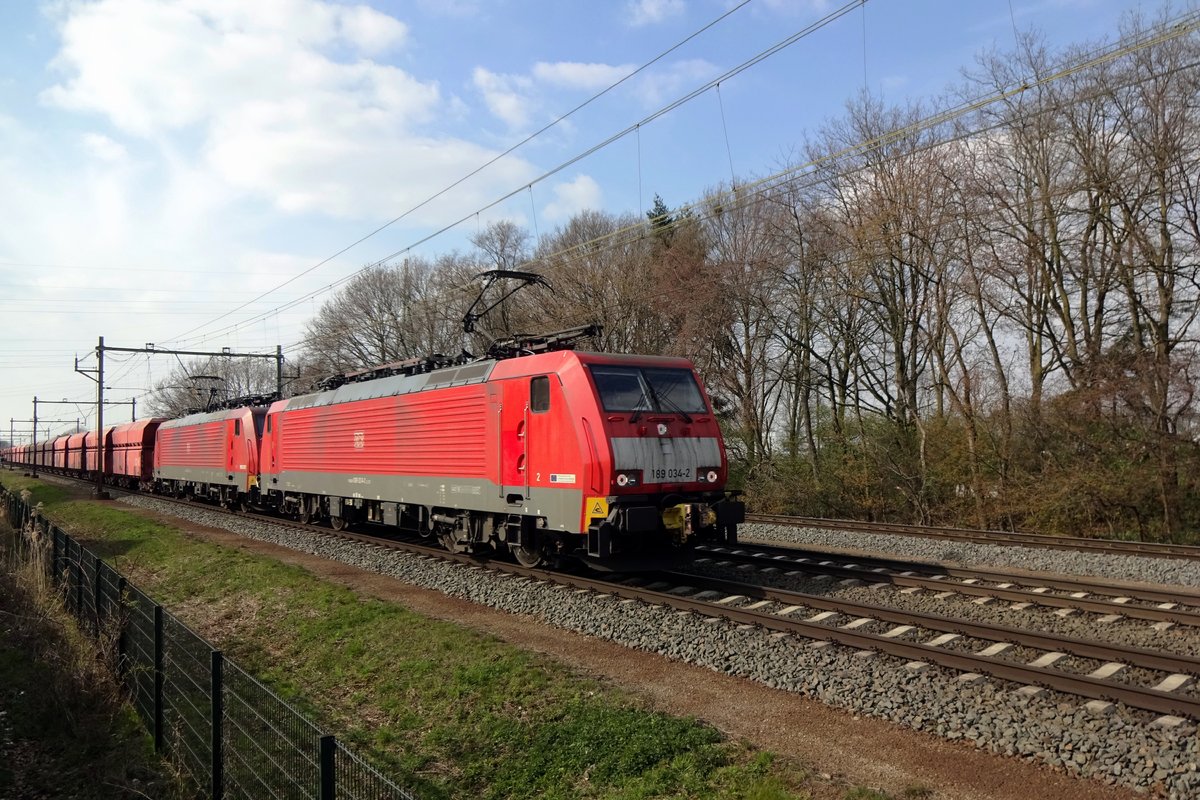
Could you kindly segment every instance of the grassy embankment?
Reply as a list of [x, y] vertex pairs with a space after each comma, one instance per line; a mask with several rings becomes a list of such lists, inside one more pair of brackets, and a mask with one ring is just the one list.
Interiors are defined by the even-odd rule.
[[[291, 566], [200, 542], [117, 506], [65, 500], [58, 489], [2, 472], [0, 481], [11, 488], [30, 487], [50, 518], [85, 541], [140, 586], [327, 729], [386, 765], [387, 772], [425, 799], [446, 797], [776, 798], [842, 795], [841, 791], [766, 753], [726, 741], [711, 726], [647, 710], [636, 699], [573, 674], [558, 664], [462, 627], [417, 615], [400, 606], [358, 596]], [[877, 796], [858, 788], [845, 796]]]
[[[109, 673], [112, 637], [101, 636], [101, 644], [79, 632], [49, 586], [45, 574], [17, 553], [17, 534], [0, 519], [0, 798], [62, 798], [120, 800], [185, 797], [178, 785], [156, 757], [138, 718], [125, 702]], [[47, 486], [40, 494], [51, 502], [57, 490]]]

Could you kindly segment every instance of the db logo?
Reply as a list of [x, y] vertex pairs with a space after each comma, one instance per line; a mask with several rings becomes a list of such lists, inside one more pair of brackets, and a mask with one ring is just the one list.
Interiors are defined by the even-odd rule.
[[354, 439], [354, 449], [363, 449], [365, 445], [365, 432], [361, 431], [357, 431], [353, 433]]
[[657, 427], [657, 431], [660, 436], [666, 435], [668, 431], [668, 426], [663, 423], [659, 423]]

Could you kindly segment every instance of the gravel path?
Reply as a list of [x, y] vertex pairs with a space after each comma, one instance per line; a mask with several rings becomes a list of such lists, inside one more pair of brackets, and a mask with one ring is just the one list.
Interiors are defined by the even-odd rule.
[[[1200, 745], [1192, 722], [1170, 729], [1148, 727], [1144, 715], [1122, 709], [1097, 718], [1084, 711], [1080, 700], [1052, 692], [1027, 701], [1016, 696], [1008, 683], [986, 681], [968, 688], [956, 682], [956, 673], [938, 668], [910, 671], [898, 660], [834, 646], [815, 646], [809, 641], [634, 602], [577, 593], [564, 588], [368, 546], [196, 508], [182, 508], [141, 496], [121, 499], [127, 503], [331, 559], [502, 610], [530, 615], [547, 623], [802, 694], [857, 713], [867, 714], [999, 753], [1030, 758], [1073, 773], [1169, 797], [1184, 798], [1200, 796]], [[1024, 569], [1047, 569], [1026, 564]]]

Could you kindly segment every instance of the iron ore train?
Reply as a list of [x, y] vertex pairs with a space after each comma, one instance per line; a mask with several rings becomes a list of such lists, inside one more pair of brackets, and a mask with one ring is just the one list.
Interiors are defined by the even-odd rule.
[[745, 509], [736, 492], [726, 491], [728, 464], [716, 416], [691, 363], [685, 359], [554, 350], [515, 357], [459, 362], [416, 360], [343, 377], [312, 393], [283, 399], [256, 398], [228, 408], [171, 419], [145, 419], [104, 429], [102, 444], [94, 432], [60, 436], [49, 441], [9, 448], [3, 456], [15, 464], [92, 478], [103, 467], [106, 482], [176, 496], [202, 498], [236, 509], [268, 509], [304, 521], [327, 521], [335, 530], [363, 522], [414, 529], [456, 552], [510, 551], [523, 565], [538, 565], [576, 557], [596, 566], [621, 567], [701, 541], [733, 542]]

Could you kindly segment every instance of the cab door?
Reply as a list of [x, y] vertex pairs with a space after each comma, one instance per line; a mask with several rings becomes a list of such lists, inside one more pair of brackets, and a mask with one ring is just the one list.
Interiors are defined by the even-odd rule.
[[236, 444], [240, 437], [241, 419], [231, 419], [225, 421], [226, 457], [226, 463], [227, 479], [232, 481], [236, 472], [237, 458]]
[[550, 471], [558, 466], [554, 458], [555, 439], [552, 427], [551, 400], [552, 391], [551, 376], [543, 375], [530, 378], [527, 383], [528, 398], [525, 407], [525, 438], [527, 495], [536, 494], [536, 487], [544, 487], [551, 482]]
[[489, 383], [486, 387], [487, 409], [488, 416], [486, 441], [488, 445], [489, 461], [494, 453], [496, 461], [491, 474], [496, 476], [496, 480], [498, 484], [498, 497], [504, 499], [506, 492], [506, 483], [507, 477], [505, 469], [503, 405], [503, 396], [501, 388], [497, 384]]
[[[512, 504], [522, 503], [527, 495], [527, 453], [526, 449], [528, 405], [528, 385], [526, 379], [504, 380], [500, 386], [501, 407], [499, 411], [500, 423], [500, 479], [505, 498]], [[489, 393], [489, 407], [491, 402]]]

